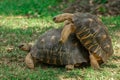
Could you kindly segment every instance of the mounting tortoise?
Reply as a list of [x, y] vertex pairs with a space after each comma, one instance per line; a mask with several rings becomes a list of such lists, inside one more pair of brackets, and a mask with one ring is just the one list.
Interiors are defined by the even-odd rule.
[[108, 33], [108, 31], [106, 27], [96, 16], [89, 13], [73, 13], [75, 14], [68, 13], [64, 13], [59, 15], [58, 15], [53, 18], [54, 22], [58, 23], [63, 22], [65, 22], [65, 24], [63, 29], [61, 33], [60, 41], [62, 44], [66, 42], [68, 40], [68, 36], [72, 33], [75, 33], [77, 38], [78, 38], [81, 43], [89, 52], [90, 63], [91, 65], [94, 69], [98, 69], [100, 68], [99, 63], [104, 62], [106, 62], [108, 59], [113, 53], [113, 49], [111, 39]]
[[26, 65], [30, 68], [34, 68], [37, 62], [40, 63], [44, 63], [56, 65], [62, 65], [66, 67], [66, 69], [73, 69], [75, 65], [76, 66], [80, 66], [83, 62], [84, 63], [89, 65], [89, 55], [88, 51], [84, 48], [76, 37], [75, 34], [71, 34], [69, 37], [68, 41], [64, 44], [59, 47], [59, 37], [60, 39], [62, 29], [54, 29], [46, 31], [43, 35], [41, 35], [33, 46], [29, 44], [24, 44], [24, 43], [20, 45], [19, 46], [20, 49], [24, 50], [29, 52], [26, 57], [25, 60]]

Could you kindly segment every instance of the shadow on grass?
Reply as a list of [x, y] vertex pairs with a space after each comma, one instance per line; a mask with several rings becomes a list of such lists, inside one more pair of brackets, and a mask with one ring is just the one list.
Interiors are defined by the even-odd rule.
[[111, 58], [114, 60], [120, 60], [120, 56], [115, 55]]
[[[120, 56], [118, 55], [113, 55], [111, 58], [110, 62], [109, 60], [107, 64], [103, 64], [102, 66], [103, 68], [103, 66], [108, 68], [115, 69], [115, 68], [118, 69], [119, 62], [120, 58]], [[117, 63], [118, 65], [116, 65]], [[111, 61], [112, 61], [112, 62], [111, 63]]]
[[111, 69], [116, 68], [117, 68], [119, 67], [115, 64], [106, 64], [102, 65], [102, 67], [107, 68], [113, 68]]

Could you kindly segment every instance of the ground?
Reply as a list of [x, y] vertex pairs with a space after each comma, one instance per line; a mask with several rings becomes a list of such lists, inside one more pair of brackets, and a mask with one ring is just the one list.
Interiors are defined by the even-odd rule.
[[[1, 0], [0, 5], [0, 11], [4, 12], [0, 14], [1, 15], [0, 20], [0, 79], [3, 80], [47, 80], [120, 80], [120, 22], [120, 16], [110, 16], [106, 17], [102, 16], [101, 18], [104, 24], [108, 27], [110, 35], [111, 35], [114, 50], [114, 54], [108, 61], [108, 62], [102, 65], [101, 66], [101, 70], [94, 70], [90, 67], [84, 68], [75, 68], [75, 69], [70, 71], [66, 71], [64, 67], [62, 67], [46, 65], [39, 66], [32, 70], [29, 69], [25, 66], [24, 59], [27, 53], [19, 50], [18, 47], [19, 44], [24, 42], [28, 43], [29, 42], [33, 42], [42, 34], [46, 31], [53, 28], [58, 28], [63, 24], [56, 24], [52, 21], [52, 17], [60, 12], [54, 11], [49, 13], [51, 14], [47, 14], [50, 12], [41, 12], [43, 16], [41, 17], [36, 18], [36, 17], [29, 18], [24, 15], [20, 15], [16, 14], [13, 10], [14, 15], [9, 15], [5, 13], [6, 12], [8, 8], [4, 8], [6, 9], [2, 11], [2, 6], [3, 7], [5, 7], [5, 2]], [[7, 4], [7, 1], [9, 1], [9, 0], [5, 0]], [[19, 12], [23, 13], [22, 10]], [[48, 6], [48, 4], [45, 5]], [[3, 13], [5, 14], [4, 16]], [[15, 1], [17, 0], [13, 0]], [[36, 1], [38, 0], [34, 0]], [[3, 4], [4, 2], [4, 6]]]

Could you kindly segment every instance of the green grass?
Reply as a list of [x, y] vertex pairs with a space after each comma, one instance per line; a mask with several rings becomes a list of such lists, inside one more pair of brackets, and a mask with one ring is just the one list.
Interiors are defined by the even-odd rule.
[[56, 6], [62, 1], [58, 0], [57, 1], [55, 0], [50, 0], [52, 1], [46, 0], [1, 0], [0, 3], [0, 14], [3, 15], [22, 15], [26, 16], [25, 15], [29, 16], [31, 15], [37, 17], [50, 16], [48, 15], [54, 16], [55, 14], [60, 12], [61, 8], [60, 6]]
[[[44, 65], [36, 67], [35, 70], [31, 70], [26, 67], [24, 61], [24, 59], [27, 53], [19, 50], [17, 46], [21, 43], [26, 42], [26, 43], [30, 42], [34, 42], [38, 37], [46, 31], [53, 28], [58, 28], [63, 24], [56, 24], [52, 21], [52, 17], [56, 14], [60, 13], [59, 10], [55, 9], [55, 11], [48, 8], [46, 7], [50, 6], [48, 5], [55, 6], [61, 3], [59, 1], [55, 2], [53, 2], [57, 0], [54, 0], [11, 0], [1, 0], [0, 3], [0, 15], [3, 17], [0, 17], [0, 80], [61, 80], [59, 79], [66, 80], [72, 80], [70, 79], [79, 80], [120, 80], [120, 33], [120, 16], [108, 17], [103, 17], [101, 18], [105, 25], [107, 25], [111, 36], [112, 38], [113, 45], [115, 52], [115, 54], [110, 58], [109, 62], [102, 65], [101, 66], [101, 70], [94, 70], [90, 67], [85, 68], [81, 69], [77, 69], [77, 68], [71, 71], [66, 71], [64, 67], [60, 67]], [[27, 18], [25, 17], [19, 18], [19, 15], [26, 15], [32, 8], [32, 11], [36, 11], [34, 10], [39, 9], [39, 7], [35, 6], [35, 5], [34, 1], [39, 5], [37, 6], [42, 6], [41, 14], [43, 16], [39, 18]], [[21, 8], [17, 7], [18, 5], [18, 3], [23, 6]], [[44, 4], [41, 5], [39, 2], [43, 2]], [[22, 5], [28, 4], [27, 7], [26, 7]]]

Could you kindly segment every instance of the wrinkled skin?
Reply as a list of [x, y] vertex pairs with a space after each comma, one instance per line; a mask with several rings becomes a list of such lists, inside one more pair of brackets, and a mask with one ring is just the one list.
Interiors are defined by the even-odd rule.
[[[54, 22], [58, 23], [61, 22], [65, 22], [64, 28], [63, 29], [61, 33], [60, 42], [61, 43], [65, 43], [67, 41], [70, 34], [75, 33], [77, 38], [78, 38], [82, 45], [88, 50], [90, 55], [89, 58], [90, 58], [90, 62], [91, 66], [95, 69], [99, 69], [100, 67], [99, 68], [99, 63], [104, 62], [106, 62], [108, 59], [113, 53], [113, 49], [111, 39], [108, 33], [108, 31], [105, 25], [95, 16], [88, 13], [73, 13], [75, 14], [68, 13], [65, 13], [58, 15], [53, 18]], [[67, 20], [67, 25], [66, 23]]]
[[[68, 38], [69, 38], [64, 45], [60, 45], [59, 41], [61, 34], [62, 29], [54, 29], [47, 31], [42, 35], [38, 38], [37, 42], [35, 42], [35, 43], [30, 49], [30, 50], [25, 59], [25, 62], [28, 67], [32, 69], [36, 67], [35, 66], [37, 62], [40, 63], [44, 63], [56, 65], [64, 65], [66, 69], [72, 69], [75, 67], [73, 66], [78, 66], [79, 64], [79, 66], [83, 63], [89, 64], [89, 55], [88, 51], [84, 48], [76, 37], [75, 34], [71, 34]], [[25, 49], [26, 51], [26, 48], [23, 48], [27, 45], [25, 44], [22, 44], [18, 47], [23, 50]], [[27, 44], [28, 45], [27, 47], [32, 45]]]

